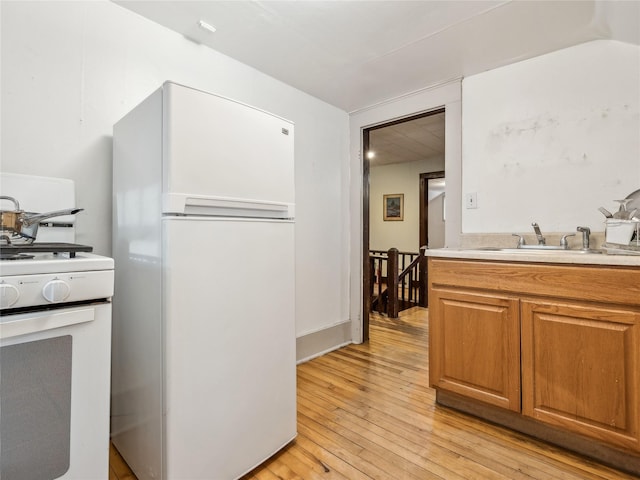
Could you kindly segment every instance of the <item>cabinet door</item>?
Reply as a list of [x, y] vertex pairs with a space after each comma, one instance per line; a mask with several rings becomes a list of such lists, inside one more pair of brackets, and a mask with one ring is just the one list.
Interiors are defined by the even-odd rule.
[[430, 381], [432, 386], [514, 411], [520, 411], [520, 334], [517, 298], [478, 293], [454, 289], [434, 289], [430, 293]]
[[523, 413], [541, 421], [624, 447], [640, 450], [638, 439], [640, 404], [639, 387], [640, 361], [640, 312], [613, 307], [583, 306], [565, 303], [530, 302], [522, 301], [522, 367]]

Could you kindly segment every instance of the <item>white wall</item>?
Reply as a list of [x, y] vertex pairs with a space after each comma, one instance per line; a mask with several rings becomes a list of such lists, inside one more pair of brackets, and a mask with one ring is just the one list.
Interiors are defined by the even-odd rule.
[[111, 209], [112, 125], [133, 107], [165, 81], [170, 80], [239, 100], [292, 120], [296, 125], [296, 213], [297, 335], [348, 320], [348, 275], [349, 265], [348, 224], [349, 210], [348, 117], [346, 113], [210, 49], [194, 43], [109, 1], [49, 2], [1, 2], [1, 33], [2, 171], [69, 178], [76, 180], [77, 204], [87, 210], [78, 217], [78, 243], [93, 245], [96, 253], [109, 255], [111, 251]]
[[[413, 162], [370, 167], [370, 249], [377, 250], [387, 250], [394, 247], [401, 251], [410, 252], [419, 252], [419, 238], [420, 174], [444, 169], [444, 158], [438, 158]], [[404, 221], [383, 221], [383, 195], [388, 194], [404, 194]]]
[[604, 217], [596, 210], [601, 205], [612, 211], [617, 206], [612, 200], [622, 198], [640, 187], [640, 46], [600, 39], [466, 78], [463, 82], [463, 193], [477, 192], [478, 209], [462, 210], [462, 228], [465, 233], [531, 231], [531, 222], [537, 221], [544, 232], [574, 231], [577, 225], [589, 226], [593, 231], [604, 231]]

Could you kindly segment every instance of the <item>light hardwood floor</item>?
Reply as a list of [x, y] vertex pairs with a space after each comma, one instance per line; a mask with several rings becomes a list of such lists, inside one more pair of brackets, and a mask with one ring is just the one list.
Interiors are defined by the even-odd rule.
[[[455, 480], [488, 479], [519, 480], [620, 480], [637, 478], [528, 437], [434, 404], [435, 392], [428, 387], [427, 309], [414, 308], [403, 312], [396, 321], [374, 314], [371, 319], [371, 341], [366, 344], [349, 346], [298, 366], [298, 438], [277, 455], [245, 476], [242, 480], [339, 479], [425, 480], [430, 479]], [[131, 480], [135, 478], [114, 449], [111, 458], [111, 480]], [[213, 471], [210, 480], [218, 480]]]

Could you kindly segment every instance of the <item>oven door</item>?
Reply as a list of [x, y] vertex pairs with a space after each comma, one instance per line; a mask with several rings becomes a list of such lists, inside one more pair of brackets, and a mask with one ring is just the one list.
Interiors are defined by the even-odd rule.
[[110, 361], [111, 335], [111, 303], [101, 303], [25, 313], [0, 315], [0, 440], [0, 477], [4, 480], [42, 480], [58, 478], [83, 480], [108, 479]]

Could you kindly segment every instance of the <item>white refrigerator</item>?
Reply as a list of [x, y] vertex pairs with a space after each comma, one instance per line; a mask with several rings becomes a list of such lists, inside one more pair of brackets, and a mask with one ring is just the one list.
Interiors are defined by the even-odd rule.
[[247, 105], [168, 81], [114, 126], [114, 159], [113, 246], [116, 276], [113, 306], [112, 385], [111, 429], [113, 443], [139, 479], [225, 480], [238, 478], [281, 449], [296, 436], [296, 410], [294, 288], [294, 127], [291, 122]]

